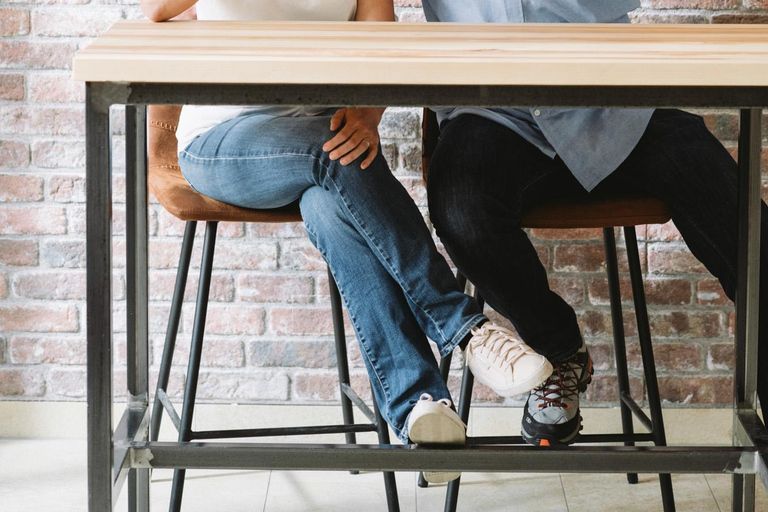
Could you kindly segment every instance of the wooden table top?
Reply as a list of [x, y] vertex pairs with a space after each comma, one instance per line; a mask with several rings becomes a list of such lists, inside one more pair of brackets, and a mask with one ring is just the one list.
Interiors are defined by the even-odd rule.
[[188, 21], [156, 23], [137, 20], [118, 22], [74, 57], [74, 74], [76, 81], [109, 82], [297, 84], [514, 85], [735, 86], [768, 86], [768, 25], [484, 24], [408, 23], [251, 22]]

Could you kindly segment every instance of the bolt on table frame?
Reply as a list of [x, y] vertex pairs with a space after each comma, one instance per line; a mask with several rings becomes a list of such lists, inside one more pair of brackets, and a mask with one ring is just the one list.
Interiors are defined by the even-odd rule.
[[[442, 470], [470, 472], [727, 473], [733, 475], [733, 511], [753, 512], [756, 475], [768, 489], [768, 432], [756, 412], [758, 288], [759, 284], [761, 109], [768, 106], [768, 87], [541, 86], [339, 85], [249, 85], [90, 82], [86, 83], [87, 291], [88, 496], [89, 512], [111, 511], [127, 480], [130, 512], [149, 511], [149, 480], [151, 468], [399, 471]], [[739, 165], [740, 219], [733, 447], [591, 447], [539, 448], [528, 446], [480, 446], [429, 448], [375, 445], [206, 443], [149, 442], [147, 169], [146, 164], [146, 108], [147, 104], [207, 104], [397, 106], [448, 105], [490, 107], [508, 106], [607, 107], [740, 107]], [[112, 192], [109, 111], [111, 105], [126, 105], [127, 365], [128, 404], [115, 429], [112, 420]]]

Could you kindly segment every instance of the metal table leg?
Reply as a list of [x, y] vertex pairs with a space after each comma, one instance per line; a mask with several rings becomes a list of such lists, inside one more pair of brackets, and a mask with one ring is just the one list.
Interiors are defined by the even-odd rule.
[[[755, 411], [757, 373], [760, 263], [760, 190], [761, 180], [760, 165], [762, 144], [761, 131], [761, 109], [743, 109], [740, 114], [739, 157], [739, 270], [736, 306], [736, 361], [734, 385], [734, 444], [743, 443], [735, 435], [740, 431], [738, 411]], [[732, 511], [737, 512], [753, 512], [755, 504], [755, 475], [735, 475], [733, 482]]]
[[[127, 302], [127, 367], [128, 407], [137, 410], [144, 420], [148, 420], [148, 363], [148, 225], [147, 192], [147, 158], [146, 143], [147, 127], [146, 106], [130, 106], [126, 107], [126, 192]], [[130, 469], [128, 499], [130, 512], [147, 512], [149, 508], [149, 483], [150, 473], [148, 469]], [[148, 431], [145, 425], [137, 437], [143, 440], [148, 440]]]
[[94, 85], [89, 82], [86, 86], [86, 148], [87, 154], [86, 169], [87, 291], [87, 349], [88, 499], [90, 512], [103, 512], [112, 509], [113, 481], [113, 450], [111, 410], [112, 398], [112, 282], [111, 214], [112, 200], [109, 119], [109, 108]]

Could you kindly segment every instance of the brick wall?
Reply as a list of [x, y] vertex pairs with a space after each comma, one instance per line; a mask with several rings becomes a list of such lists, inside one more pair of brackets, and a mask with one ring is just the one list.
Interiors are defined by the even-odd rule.
[[[0, 400], [83, 400], [85, 391], [84, 149], [83, 86], [71, 80], [71, 61], [75, 52], [116, 20], [141, 16], [135, 0], [8, 0], [0, 5]], [[220, 228], [199, 397], [203, 400], [231, 402], [319, 402], [331, 400], [337, 395], [326, 276], [321, 258], [308, 241], [300, 225], [259, 225], [225, 224]], [[639, 227], [641, 252], [663, 397], [674, 403], [723, 404], [731, 401], [733, 309], [717, 283], [689, 253], [673, 225]], [[600, 232], [595, 230], [563, 231], [534, 230], [531, 234], [549, 270], [553, 286], [576, 308], [586, 337], [595, 355], [598, 374], [588, 396], [595, 403], [614, 403], [616, 397], [609, 311]], [[151, 246], [151, 335], [153, 376], [160, 356], [183, 225], [153, 203], [150, 214]], [[637, 22], [768, 23], [768, 0], [643, 0], [643, 8], [632, 15]], [[383, 146], [391, 165], [423, 210], [426, 194], [420, 183], [419, 111], [393, 108], [382, 123]], [[124, 267], [124, 199], [122, 173], [121, 111], [114, 112], [116, 162], [115, 265]], [[117, 389], [124, 389], [125, 282], [120, 274], [115, 278], [116, 374]], [[623, 268], [625, 319], [635, 395], [640, 397], [642, 380], [627, 275]], [[191, 300], [196, 279], [191, 277], [172, 385], [176, 396], [180, 391], [193, 311]], [[737, 119], [734, 111], [704, 111], [709, 126], [730, 149], [735, 146]], [[423, 20], [418, 0], [396, 0], [401, 20]], [[353, 379], [364, 386], [366, 378], [354, 338], [349, 339]], [[498, 401], [489, 390], [477, 389], [478, 399]], [[459, 377], [456, 371], [451, 381], [455, 390]]]

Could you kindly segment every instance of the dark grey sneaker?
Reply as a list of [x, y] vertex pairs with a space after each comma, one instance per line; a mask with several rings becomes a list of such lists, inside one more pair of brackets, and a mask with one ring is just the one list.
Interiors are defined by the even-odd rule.
[[584, 351], [579, 351], [569, 362], [553, 363], [554, 371], [547, 381], [531, 391], [526, 403], [522, 426], [522, 435], [527, 443], [537, 446], [567, 445], [575, 441], [579, 434], [582, 420], [579, 407], [579, 393], [585, 391], [592, 378], [593, 366], [588, 350], [584, 346]]

